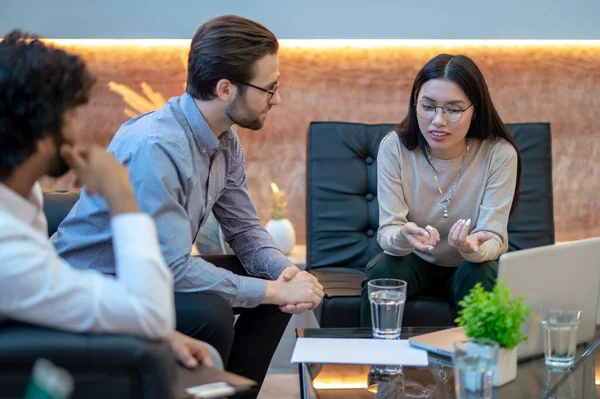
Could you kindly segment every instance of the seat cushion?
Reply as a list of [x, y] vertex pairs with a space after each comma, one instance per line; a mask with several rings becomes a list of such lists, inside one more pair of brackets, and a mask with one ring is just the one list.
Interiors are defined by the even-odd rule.
[[[324, 287], [325, 296], [320, 306], [314, 311], [321, 328], [352, 328], [360, 325], [361, 286], [365, 273], [354, 269], [333, 267], [312, 270], [311, 273], [316, 276]], [[407, 298], [402, 322], [402, 326], [450, 326], [455, 324], [456, 311], [452, 303], [445, 298], [425, 297], [418, 297]]]
[[510, 218], [508, 223], [509, 251], [531, 248], [554, 244], [555, 240], [553, 206], [552, 163], [551, 132], [549, 124], [545, 123], [506, 124], [517, 145], [522, 159], [522, 167], [520, 196], [516, 211]]
[[377, 195], [377, 154], [380, 142], [393, 126], [389, 124], [370, 125], [351, 123], [312, 122], [309, 129], [307, 167], [307, 265], [309, 269], [333, 267], [363, 269], [370, 259], [381, 252], [376, 236], [379, 222]]

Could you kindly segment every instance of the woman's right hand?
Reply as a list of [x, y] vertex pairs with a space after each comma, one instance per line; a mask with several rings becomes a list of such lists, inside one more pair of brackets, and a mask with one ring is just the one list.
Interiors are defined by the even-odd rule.
[[439, 232], [433, 226], [428, 226], [425, 228], [420, 227], [412, 222], [407, 222], [401, 229], [401, 233], [404, 238], [416, 249], [423, 252], [430, 251], [432, 250], [440, 239]]

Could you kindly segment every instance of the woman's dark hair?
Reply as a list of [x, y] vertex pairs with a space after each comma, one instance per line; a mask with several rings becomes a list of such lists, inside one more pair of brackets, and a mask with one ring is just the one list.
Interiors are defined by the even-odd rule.
[[417, 117], [416, 108], [417, 98], [424, 84], [428, 81], [434, 79], [440, 79], [454, 82], [461, 88], [472, 103], [474, 108], [474, 115], [467, 133], [466, 137], [482, 140], [495, 140], [501, 138], [507, 140], [517, 151], [518, 162], [516, 187], [510, 212], [511, 216], [516, 208], [519, 198], [521, 175], [521, 157], [516, 144], [494, 107], [488, 88], [482, 73], [476, 65], [469, 57], [462, 55], [441, 54], [428, 61], [417, 74], [411, 91], [408, 114], [402, 122], [394, 128], [404, 146], [412, 152], [418, 145], [425, 154], [428, 145], [420, 130]]
[[[276, 54], [279, 48], [278, 41], [274, 34], [261, 24], [235, 15], [226, 15], [211, 19], [200, 26], [192, 39], [188, 61], [188, 68], [186, 92], [195, 98], [206, 101], [216, 97], [215, 90], [218, 81], [225, 78], [234, 80], [238, 82], [249, 82], [254, 76], [254, 70], [255, 62], [267, 55]], [[243, 92], [244, 86], [232, 82]]]
[[78, 57], [44, 43], [35, 36], [16, 30], [6, 35], [0, 43], [0, 181], [10, 176], [15, 168], [27, 160], [36, 150], [38, 140], [48, 135], [55, 136], [60, 143], [64, 112], [87, 102], [94, 81], [83, 60]]

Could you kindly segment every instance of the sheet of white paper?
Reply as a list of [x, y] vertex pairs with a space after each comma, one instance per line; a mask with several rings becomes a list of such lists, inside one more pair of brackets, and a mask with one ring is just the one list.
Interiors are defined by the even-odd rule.
[[426, 351], [409, 346], [408, 340], [349, 339], [321, 338], [298, 338], [292, 356], [291, 363], [318, 363], [341, 364], [388, 365], [423, 366], [428, 365], [428, 357]]

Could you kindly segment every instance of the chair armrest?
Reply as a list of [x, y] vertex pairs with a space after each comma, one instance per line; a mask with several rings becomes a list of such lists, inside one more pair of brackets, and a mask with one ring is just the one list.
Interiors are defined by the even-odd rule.
[[[9, 389], [3, 389], [0, 398], [11, 397], [11, 393], [16, 396], [22, 395], [31, 374], [33, 364], [37, 358], [45, 358], [71, 372], [75, 380], [75, 391], [73, 397], [90, 397], [86, 392], [97, 390], [101, 384], [107, 384], [101, 376], [120, 376], [125, 387], [130, 388], [144, 398], [172, 398], [175, 384], [176, 363], [168, 343], [150, 341], [130, 336], [120, 335], [88, 334], [72, 333], [18, 323], [0, 324], [0, 385]], [[114, 388], [106, 387], [105, 392], [115, 392]], [[131, 397], [139, 397], [132, 392]]]
[[361, 297], [361, 285], [364, 278], [364, 273], [361, 271], [349, 268], [335, 267], [326, 267], [324, 268], [311, 269], [309, 272], [315, 276], [323, 286], [324, 292], [326, 298], [343, 297]]

